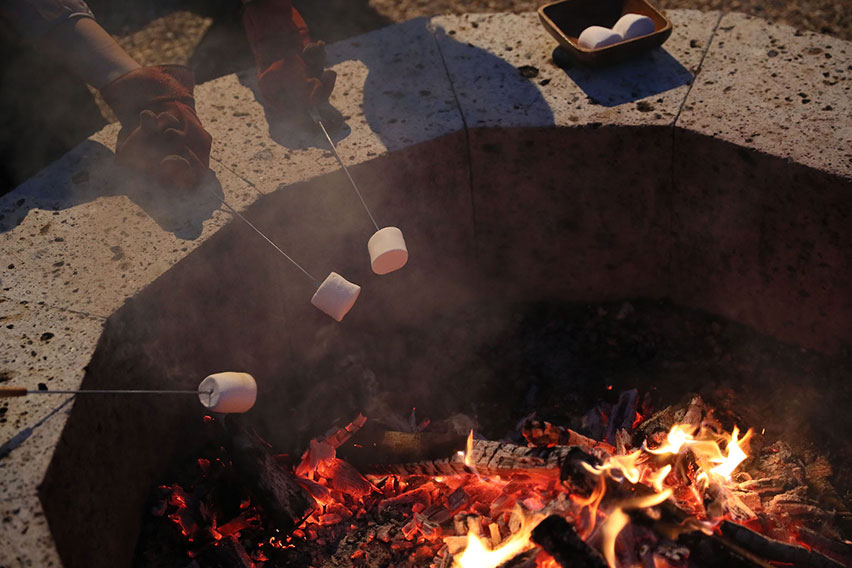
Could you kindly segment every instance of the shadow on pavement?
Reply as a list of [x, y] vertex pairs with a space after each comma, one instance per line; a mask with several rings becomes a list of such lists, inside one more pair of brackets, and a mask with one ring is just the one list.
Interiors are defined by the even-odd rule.
[[553, 59], [594, 103], [607, 107], [613, 107], [632, 102], [668, 91], [691, 83], [694, 75], [661, 46], [629, 61], [608, 67], [594, 68], [575, 66], [562, 48], [557, 47], [553, 53]]
[[141, 208], [163, 229], [181, 239], [193, 240], [201, 234], [204, 222], [219, 208], [224, 195], [219, 182], [211, 170], [198, 188], [188, 191], [165, 188], [143, 175], [115, 164], [113, 152], [102, 144], [87, 140], [25, 184], [14, 194], [0, 200], [0, 234], [10, 230], [22, 222], [30, 210], [39, 209], [55, 211], [67, 209], [102, 198], [124, 195]]

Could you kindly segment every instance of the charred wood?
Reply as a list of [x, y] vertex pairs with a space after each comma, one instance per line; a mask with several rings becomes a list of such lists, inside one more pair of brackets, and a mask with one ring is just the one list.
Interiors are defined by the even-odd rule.
[[465, 449], [467, 435], [447, 433], [412, 433], [386, 430], [371, 422], [367, 422], [365, 426], [352, 437], [350, 444], [343, 445], [337, 449], [337, 455], [365, 473], [397, 473], [393, 471], [379, 471], [380, 467], [385, 465], [414, 464], [424, 464], [429, 462], [443, 460]]
[[498, 568], [536, 568], [537, 564], [536, 558], [540, 550], [536, 548], [520, 553], [509, 560], [499, 565]]
[[228, 536], [215, 543], [204, 548], [195, 559], [195, 564], [200, 568], [253, 568], [254, 565], [243, 547], [237, 539], [232, 536]]
[[690, 563], [707, 568], [773, 568], [772, 565], [735, 545], [716, 535], [708, 535], [700, 531], [693, 531], [680, 535], [677, 542], [690, 550]]
[[238, 474], [256, 501], [269, 516], [276, 528], [286, 534], [293, 530], [308, 513], [316, 507], [316, 503], [306, 490], [298, 483], [294, 475], [279, 464], [275, 457], [263, 441], [240, 425], [235, 421], [230, 421], [228, 427], [231, 434], [231, 456]]
[[532, 532], [531, 539], [554, 558], [563, 568], [606, 568], [606, 562], [599, 552], [580, 538], [573, 527], [562, 517], [558, 515], [551, 515], [541, 522]]
[[633, 446], [638, 447], [646, 440], [653, 442], [670, 431], [675, 424], [689, 424], [696, 428], [709, 418], [711, 408], [705, 403], [701, 397], [696, 395], [691, 398], [687, 404], [680, 406], [670, 406], [657, 412], [637, 425], [634, 435]]
[[605, 437], [605, 441], [612, 445], [616, 445], [616, 436], [619, 430], [632, 430], [632, 426], [635, 419], [639, 396], [637, 389], [632, 389], [620, 393], [618, 401], [612, 411], [612, 413], [608, 422]]
[[560, 481], [568, 485], [577, 493], [584, 498], [589, 497], [599, 482], [598, 478], [590, 474], [586, 466], [598, 466], [602, 463], [597, 457], [584, 451], [579, 448], [572, 448], [568, 453], [562, 464], [560, 471]]
[[852, 566], [852, 543], [827, 537], [816, 532], [806, 527], [802, 527], [798, 529], [798, 537], [802, 542], [811, 547], [816, 548], [828, 556], [847, 566]]
[[[522, 472], [558, 477], [562, 463], [573, 447], [563, 446], [541, 448], [521, 446], [508, 443], [479, 440], [475, 440], [466, 465], [464, 451], [466, 438], [461, 437], [449, 438], [441, 434], [434, 438], [427, 434], [412, 434], [397, 432], [386, 432], [375, 446], [358, 443], [364, 447], [355, 452], [347, 452], [345, 457], [365, 473], [386, 473], [400, 475], [451, 475], [477, 472], [483, 475], [505, 475]], [[436, 453], [436, 447], [441, 449], [443, 457], [426, 461], [393, 461], [407, 459], [411, 457]]]
[[744, 548], [768, 560], [776, 562], [789, 563], [817, 568], [843, 568], [842, 564], [817, 552], [798, 545], [782, 542], [756, 532], [744, 526], [728, 521], [724, 521], [721, 526], [721, 531], [723, 535]]
[[583, 435], [569, 428], [555, 425], [549, 422], [529, 418], [522, 426], [522, 434], [529, 443], [537, 447], [560, 446], [580, 446], [590, 448], [601, 448], [611, 453], [615, 450], [611, 445]]

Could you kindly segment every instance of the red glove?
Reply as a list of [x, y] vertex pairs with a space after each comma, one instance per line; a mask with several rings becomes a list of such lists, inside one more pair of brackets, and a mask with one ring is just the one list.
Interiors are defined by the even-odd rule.
[[247, 38], [254, 54], [258, 72], [258, 85], [265, 100], [278, 111], [291, 116], [302, 118], [314, 107], [327, 102], [335, 84], [336, 74], [330, 70], [325, 70], [325, 51], [323, 42], [311, 42], [306, 24], [289, 0], [253, 0], [243, 6], [243, 23]]
[[212, 138], [204, 129], [195, 112], [193, 95], [194, 79], [191, 70], [182, 66], [169, 65], [141, 68], [128, 73], [103, 88], [101, 92], [118, 117], [122, 126], [116, 143], [116, 162], [143, 172], [151, 173], [164, 185], [189, 188], [198, 184], [208, 168]]

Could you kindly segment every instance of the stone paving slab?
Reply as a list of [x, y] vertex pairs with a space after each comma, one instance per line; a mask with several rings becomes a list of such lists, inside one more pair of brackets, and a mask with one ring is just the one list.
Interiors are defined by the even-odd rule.
[[[78, 313], [69, 312], [0, 297], [0, 322], [3, 332], [0, 336], [0, 373], [4, 382], [0, 384], [19, 386], [34, 390], [42, 384], [53, 390], [77, 389], [103, 329], [103, 320]], [[73, 397], [65, 395], [30, 395], [18, 398], [0, 399], [0, 477], [3, 481], [3, 497], [8, 498], [34, 494], [36, 487], [43, 477], [52, 454], [43, 450], [56, 446]]]
[[[478, 14], [436, 17], [432, 21], [467, 127], [534, 127], [567, 126], [600, 123], [612, 125], [672, 125], [681, 106], [719, 18], [719, 13], [679, 10], [668, 12], [674, 24], [672, 36], [662, 47], [631, 61], [601, 69], [574, 67], [565, 70], [553, 64], [552, 55], [557, 43], [546, 31], [535, 14]], [[535, 68], [535, 77], [526, 78], [521, 74], [524, 65]]]
[[[330, 131], [346, 164], [354, 165], [391, 151], [439, 137], [462, 129], [461, 119], [433, 36], [428, 27], [428, 19], [421, 18], [372, 32], [328, 46], [329, 67], [338, 74], [337, 85], [329, 101], [346, 119], [345, 129]], [[339, 168], [320, 131], [307, 132], [284, 122], [272, 111], [267, 110], [257, 99], [254, 72], [250, 70], [199, 86], [196, 92], [198, 114], [213, 137], [212, 156], [267, 194], [278, 187], [304, 181]]]
[[182, 195], [157, 193], [159, 188], [115, 166], [108, 148], [94, 142], [87, 141], [0, 201], [0, 210], [5, 215], [0, 244], [9, 263], [0, 266], [0, 292], [11, 298], [106, 317], [131, 296], [162, 273], [231, 219], [231, 214], [220, 209], [222, 191], [232, 206], [241, 209], [258, 197], [258, 192], [215, 161], [211, 165], [213, 172], [198, 192]]
[[797, 31], [787, 26], [770, 24], [763, 20], [735, 13], [724, 16], [705, 59], [700, 76], [691, 90], [678, 122], [680, 128], [712, 136], [842, 176], [852, 177], [852, 126], [849, 119], [852, 114], [852, 47], [849, 42], [827, 36]]
[[0, 543], [0, 566], [12, 568], [47, 568], [58, 567], [62, 565], [56, 550], [40, 502], [36, 496], [0, 500]]
[[53, 450], [59, 442], [75, 401], [74, 397], [66, 397], [55, 395], [55, 407], [47, 412], [37, 421], [15, 433], [15, 435], [2, 441], [3, 453], [0, 459], [0, 477], [3, 481], [2, 499], [22, 498], [35, 495], [44, 478], [54, 454]]
[[[0, 385], [12, 385], [37, 390], [42, 383], [50, 390], [76, 389], [85, 368], [103, 329], [103, 320], [76, 313], [58, 310], [0, 297], [0, 324], [3, 330], [0, 341]], [[0, 400], [0, 445], [22, 429], [30, 427], [63, 402], [63, 396], [32, 395]]]

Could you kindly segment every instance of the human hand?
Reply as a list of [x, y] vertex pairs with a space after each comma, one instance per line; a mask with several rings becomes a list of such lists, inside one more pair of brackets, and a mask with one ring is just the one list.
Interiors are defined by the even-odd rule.
[[258, 73], [258, 83], [262, 96], [276, 111], [290, 118], [301, 119], [307, 118], [311, 110], [327, 103], [336, 82], [336, 72], [324, 69], [325, 55], [322, 42], [309, 44], [300, 54], [291, 53], [280, 58]]
[[204, 129], [195, 112], [192, 92], [194, 81], [190, 70], [179, 66], [144, 67], [124, 75], [102, 89], [102, 94], [118, 116], [122, 126], [116, 145], [116, 162], [153, 176], [163, 185], [185, 189], [197, 186], [208, 169], [212, 138]]

